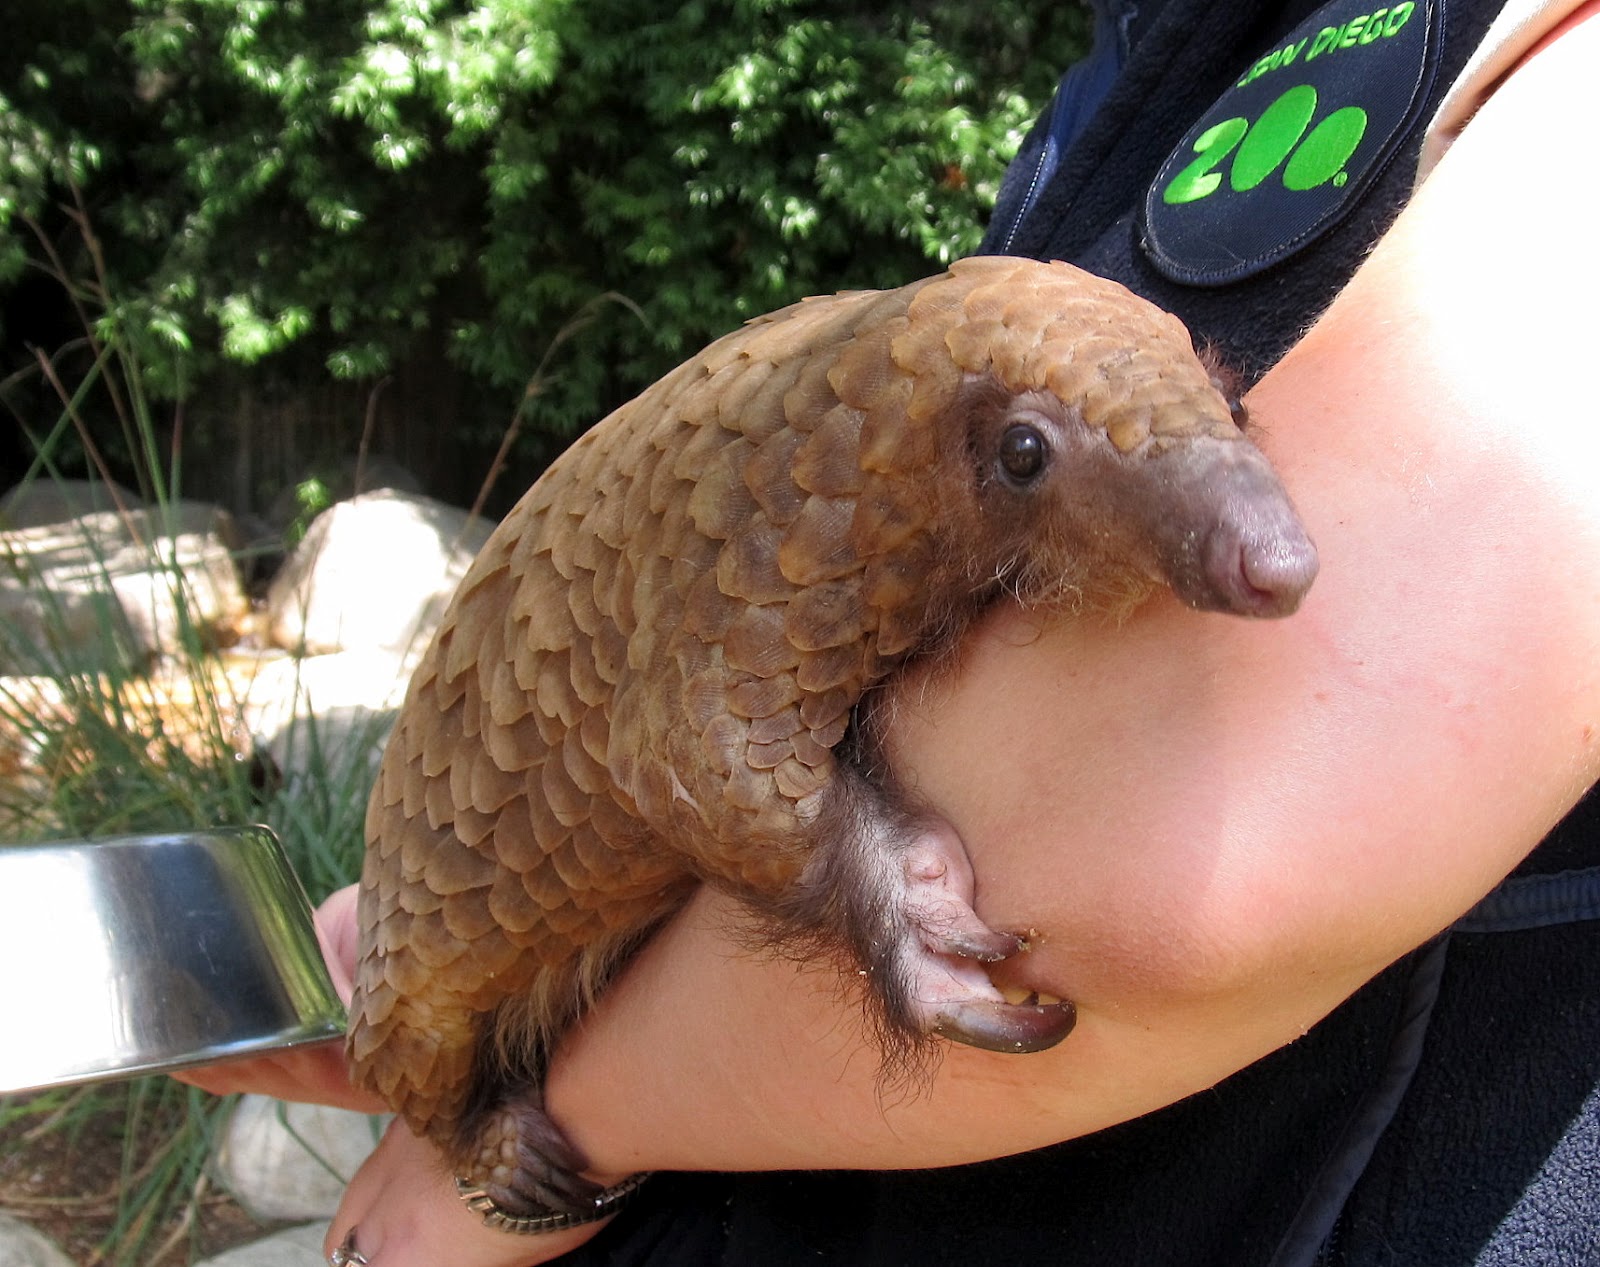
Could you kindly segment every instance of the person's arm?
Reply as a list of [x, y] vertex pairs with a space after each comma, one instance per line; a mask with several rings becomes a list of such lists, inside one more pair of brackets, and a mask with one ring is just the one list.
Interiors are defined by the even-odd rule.
[[[885, 1095], [846, 986], [831, 973], [755, 956], [726, 928], [724, 900], [708, 893], [649, 946], [560, 1051], [549, 1081], [549, 1106], [605, 1179], [639, 1169], [929, 1166], [995, 1156], [1076, 1136], [1149, 1111], [1211, 1085], [1303, 1032], [1382, 967], [1452, 921], [1517, 864], [1600, 771], [1600, 409], [1594, 389], [1600, 257], [1585, 227], [1600, 201], [1600, 171], [1584, 158], [1588, 121], [1600, 116], [1600, 20], [1588, 19], [1523, 66], [1485, 106], [1360, 273], [1301, 344], [1251, 393], [1250, 409], [1320, 545], [1323, 573], [1300, 614], [1265, 626], [1155, 603], [1120, 627], [1000, 615], [983, 630], [959, 675], [924, 698], [905, 688], [893, 740], [895, 760], [962, 833], [977, 865], [980, 911], [994, 926], [1040, 929], [1037, 950], [1018, 966], [1030, 983], [1077, 1001], [1079, 1028], [1053, 1051], [1016, 1058], [949, 1046], [926, 1091]], [[334, 1229], [359, 1223], [362, 1248], [386, 1267], [432, 1262], [465, 1216], [441, 1184], [388, 1200], [388, 1186], [420, 1175], [414, 1147], [399, 1143], [355, 1183]], [[483, 1265], [541, 1262], [566, 1243], [483, 1241]]]
[[715, 897], [659, 940], [564, 1050], [550, 1081], [552, 1109], [605, 1170], [663, 1167], [922, 1166], [996, 1155], [1095, 1130], [1200, 1090], [1301, 1033], [1380, 969], [1458, 917], [1528, 852], [1600, 772], [1600, 393], [1596, 386], [1600, 253], [1587, 226], [1600, 197], [1596, 166], [1577, 157], [1600, 104], [1600, 19], [1591, 19], [1543, 52], [1493, 97], [1350, 286], [1248, 402], [1320, 546], [1322, 574], [1299, 615], [1260, 625], [1156, 603], [1118, 630], [1063, 619], [1029, 640], [1030, 619], [1010, 614], [991, 623], [955, 681], [919, 704], [915, 686], [902, 690], [895, 758], [958, 829], [974, 856], [981, 914], [995, 927], [1043, 929], [1027, 980], [1079, 1004], [1078, 1029], [1054, 1051], [1019, 1058], [950, 1047], [928, 1094], [880, 1104], [872, 1064], [828, 975], [753, 960], [717, 932]]

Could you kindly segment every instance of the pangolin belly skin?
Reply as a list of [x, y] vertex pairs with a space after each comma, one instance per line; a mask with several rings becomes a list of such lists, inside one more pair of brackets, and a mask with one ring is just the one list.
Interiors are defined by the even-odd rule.
[[[1141, 475], [1189, 447], [1253, 454], [1180, 324], [1117, 287], [1065, 266], [991, 257], [901, 289], [808, 300], [727, 335], [588, 432], [546, 472], [500, 526], [465, 579], [410, 687], [370, 804], [360, 910], [362, 953], [348, 1045], [357, 1076], [466, 1167], [475, 1156], [474, 1123], [497, 1093], [486, 1070], [509, 1063], [535, 1083], [544, 1052], [624, 957], [701, 882], [725, 886], [778, 919], [809, 875], [838, 789], [863, 782], [835, 753], [863, 693], [910, 656], [948, 645], [983, 606], [1003, 596], [1133, 594], [1166, 582], [1197, 605], [1243, 610], [1264, 593], [1269, 615], [1290, 608], [1309, 579], [1301, 545], [1270, 542], [1238, 564], [1213, 565], [1190, 527], [1168, 543], [1158, 480]], [[1120, 472], [1150, 529], [1080, 527], [997, 486], [975, 418], [1025, 407], [1047, 414]], [[1300, 569], [1277, 596], [1263, 574]], [[1204, 475], [1189, 498], [1203, 502], [1216, 478]], [[1273, 516], [1265, 532], [1295, 536]]]

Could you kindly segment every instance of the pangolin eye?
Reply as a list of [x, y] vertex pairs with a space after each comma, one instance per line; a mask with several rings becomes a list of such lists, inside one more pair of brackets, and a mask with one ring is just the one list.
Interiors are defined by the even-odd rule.
[[999, 447], [999, 458], [1003, 473], [1016, 483], [1028, 483], [1037, 478], [1044, 469], [1049, 455], [1049, 447], [1043, 434], [1035, 427], [1025, 424], [1014, 424], [1003, 433]]

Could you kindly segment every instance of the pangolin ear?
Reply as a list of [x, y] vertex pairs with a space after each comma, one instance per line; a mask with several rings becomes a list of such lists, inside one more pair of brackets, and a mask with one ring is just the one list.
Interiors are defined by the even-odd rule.
[[1211, 383], [1223, 397], [1237, 426], [1243, 431], [1248, 430], [1249, 424], [1248, 408], [1243, 399], [1246, 386], [1241, 373], [1226, 360], [1221, 350], [1216, 344], [1208, 342], [1199, 348], [1197, 355], [1209, 375]]

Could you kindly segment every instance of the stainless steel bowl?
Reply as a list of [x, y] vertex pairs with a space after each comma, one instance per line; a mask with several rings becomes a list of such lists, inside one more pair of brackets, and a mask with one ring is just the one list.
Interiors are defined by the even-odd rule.
[[343, 1031], [346, 1016], [328, 975], [313, 927], [310, 905], [275, 836], [264, 827], [0, 847], [0, 1093], [131, 1076], [226, 1060], [335, 1037]]

